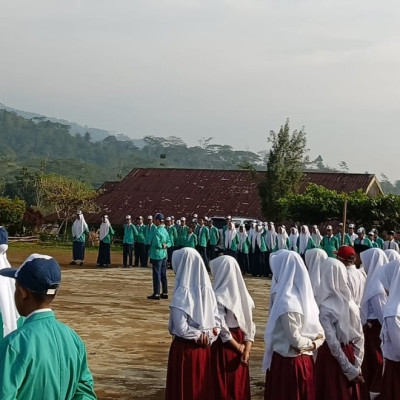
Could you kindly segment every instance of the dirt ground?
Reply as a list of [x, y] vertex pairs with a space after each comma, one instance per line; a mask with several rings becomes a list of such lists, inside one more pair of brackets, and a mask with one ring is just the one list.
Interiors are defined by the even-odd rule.
[[[168, 353], [171, 340], [168, 330], [169, 300], [153, 301], [147, 300], [146, 296], [152, 293], [151, 268], [140, 268], [124, 269], [118, 268], [123, 254], [112, 252], [112, 268], [97, 268], [95, 264], [97, 253], [93, 251], [87, 251], [84, 267], [69, 266], [71, 251], [63, 249], [52, 248], [14, 247], [10, 244], [8, 259], [13, 266], [18, 266], [30, 253], [37, 252], [55, 257], [62, 267], [62, 283], [60, 292], [53, 305], [57, 317], [77, 331], [87, 345], [89, 366], [95, 379], [95, 388], [98, 398], [102, 400], [111, 399], [132, 400], [136, 399], [157, 400], [164, 399], [164, 391]], [[264, 350], [263, 334], [268, 312], [270, 281], [265, 279], [246, 277], [246, 285], [256, 304], [254, 315], [257, 331], [250, 362], [251, 390], [253, 400], [263, 399], [264, 376], [261, 367]], [[168, 269], [168, 284], [172, 296], [174, 280], [173, 272]]]

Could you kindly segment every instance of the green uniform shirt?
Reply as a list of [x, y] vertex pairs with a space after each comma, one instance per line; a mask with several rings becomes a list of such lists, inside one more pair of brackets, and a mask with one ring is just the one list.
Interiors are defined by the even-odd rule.
[[104, 237], [102, 241], [104, 242], [102, 243], [110, 243], [111, 241], [111, 236], [115, 235], [114, 234], [114, 231], [111, 225], [110, 225], [108, 234]]
[[86, 234], [89, 234], [89, 231], [87, 227], [86, 227], [82, 234], [80, 235], [82, 236], [77, 237], [73, 237], [73, 240], [77, 242], [85, 242], [86, 240]]
[[[305, 247], [304, 253], [304, 255], [306, 251], [317, 247], [312, 237], [310, 237], [307, 242], [306, 249]], [[297, 248], [297, 252], [299, 252], [300, 242], [300, 235], [297, 239], [296, 244]]]
[[196, 234], [192, 233], [193, 234], [188, 234], [186, 240], [185, 247], [188, 247], [195, 248], [198, 242]]
[[135, 240], [135, 236], [136, 237], [138, 232], [137, 231], [136, 227], [132, 223], [130, 224], [125, 224], [124, 227], [123, 243], [130, 244], [134, 244]]
[[327, 237], [329, 236], [324, 236], [321, 242], [321, 248], [325, 250], [329, 258], [330, 257], [335, 258], [337, 257], [335, 253], [333, 252], [338, 250], [340, 246], [339, 241], [336, 236]]
[[354, 244], [362, 244], [372, 248], [373, 246], [371, 240], [365, 236], [364, 237], [361, 241], [359, 238], [355, 239]]
[[146, 225], [145, 228], [145, 242], [143, 242], [147, 245], [150, 245], [151, 239], [153, 235], [154, 231], [156, 228], [157, 227], [153, 224], [149, 225]]
[[137, 243], [144, 243], [145, 241], [145, 234], [146, 226], [143, 224], [139, 225], [136, 225], [137, 234], [135, 239]]
[[186, 246], [188, 231], [188, 227], [187, 225], [181, 226], [183, 225], [179, 226], [177, 230], [178, 234], [177, 245], [180, 246]]
[[238, 251], [239, 251], [242, 253], [247, 254], [249, 253], [250, 243], [249, 237], [247, 236], [245, 240], [242, 244], [242, 246], [241, 251], [239, 248], [240, 243], [240, 239], [239, 238]]
[[199, 226], [197, 230], [198, 234], [198, 242], [199, 246], [203, 247], [207, 247], [208, 242], [210, 237], [209, 230], [207, 226], [203, 225], [202, 227]]
[[219, 237], [220, 237], [218, 228], [213, 225], [210, 227], [209, 228], [209, 240], [210, 244], [214, 246], [217, 245], [218, 241], [219, 241]]
[[375, 241], [375, 244], [376, 242], [378, 248], [383, 249], [384, 247], [384, 240], [378, 236]]
[[68, 326], [56, 320], [53, 311], [43, 311], [29, 316], [21, 327], [8, 335], [0, 341], [0, 400], [89, 400], [97, 398], [93, 389], [93, 379], [87, 364], [87, 358], [85, 346], [79, 336]]
[[165, 227], [169, 235], [171, 244], [171, 247], [175, 246], [176, 243], [178, 238], [178, 235], [176, 227], [174, 225], [170, 225]]
[[163, 259], [167, 257], [167, 249], [162, 244], [166, 244], [167, 248], [171, 246], [169, 235], [164, 225], [158, 225], [160, 226], [153, 225], [149, 238], [149, 244], [150, 246], [149, 251], [149, 255], [150, 259], [158, 260]]

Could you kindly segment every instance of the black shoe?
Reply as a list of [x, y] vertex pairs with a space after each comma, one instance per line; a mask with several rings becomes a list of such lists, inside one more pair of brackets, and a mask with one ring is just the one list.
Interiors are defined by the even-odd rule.
[[160, 298], [163, 299], [168, 299], [168, 294], [163, 294], [165, 293], [161, 294]]
[[131, 265], [129, 265], [129, 268], [133, 268], [133, 266]]
[[156, 295], [154, 294], [146, 297], [148, 298], [146, 299], [155, 300], [160, 300], [160, 295]]
[[70, 262], [70, 265], [77, 265], [76, 261], [74, 260]]
[[126, 265], [122, 265], [122, 266], [119, 267], [121, 268], [127, 268]]
[[82, 266], [84, 265], [84, 262], [82, 260], [79, 265]]

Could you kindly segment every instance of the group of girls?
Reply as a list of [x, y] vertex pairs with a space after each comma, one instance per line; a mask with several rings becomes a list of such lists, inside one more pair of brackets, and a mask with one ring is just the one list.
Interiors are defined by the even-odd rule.
[[166, 400], [229, 399], [250, 399], [249, 361], [252, 343], [255, 335], [255, 326], [252, 319], [254, 303], [246, 288], [238, 263], [233, 257], [226, 255], [217, 258], [209, 263], [213, 279], [212, 285], [204, 263], [198, 252], [191, 248], [184, 248], [174, 252], [172, 256], [172, 264], [175, 274], [175, 284], [173, 297], [170, 304], [169, 330], [173, 338], [169, 353], [166, 389]]
[[[350, 256], [342, 261], [330, 257], [321, 249], [311, 249], [305, 253], [306, 265], [297, 253], [286, 250], [281, 250], [271, 255], [270, 261], [273, 274], [271, 293], [270, 312], [265, 333], [266, 348], [263, 365], [266, 372], [265, 399], [344, 400], [361, 400], [372, 399], [391, 400], [400, 399], [400, 256], [394, 252], [373, 248], [364, 251], [357, 257], [349, 245], [343, 253]], [[360, 275], [364, 274], [362, 299], [359, 306], [354, 300], [354, 296], [349, 286], [350, 268], [355, 268], [349, 260], [353, 260], [360, 268]]]

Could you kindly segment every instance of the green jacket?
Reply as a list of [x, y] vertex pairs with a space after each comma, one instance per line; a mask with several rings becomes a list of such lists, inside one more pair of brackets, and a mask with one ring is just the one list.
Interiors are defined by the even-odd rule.
[[185, 247], [189, 247], [194, 248], [197, 246], [198, 242], [198, 241], [197, 237], [195, 233], [191, 233], [193, 234], [188, 234], [186, 239], [185, 246]]
[[187, 225], [181, 226], [183, 225], [179, 226], [178, 226], [177, 230], [178, 234], [177, 245], [180, 246], [186, 246], [188, 231], [188, 227]]
[[147, 245], [150, 245], [151, 239], [153, 237], [154, 231], [156, 228], [157, 227], [153, 224], [149, 225], [145, 225], [145, 242], [143, 242]]
[[327, 252], [328, 257], [337, 258], [336, 254], [333, 252], [338, 250], [340, 246], [338, 238], [332, 235], [331, 237], [326, 236], [325, 235], [321, 241], [321, 248]]
[[384, 240], [378, 236], [375, 241], [375, 244], [376, 242], [378, 248], [383, 249], [384, 247]]
[[218, 244], [219, 238], [220, 236], [218, 228], [213, 225], [210, 227], [209, 228], [209, 240], [210, 244], [214, 246]]
[[239, 240], [238, 247], [238, 251], [240, 251], [242, 253], [247, 254], [249, 253], [250, 245], [251, 247], [250, 241], [248, 235], [245, 240], [242, 244], [240, 250], [240, 238]]
[[363, 244], [367, 246], [372, 248], [373, 246], [371, 241], [368, 237], [364, 236], [364, 237], [361, 241], [359, 238], [355, 239], [354, 244]]
[[86, 240], [86, 234], [90, 234], [89, 233], [88, 227], [87, 229], [86, 227], [81, 236], [77, 237], [73, 237], [73, 241], [80, 242], [85, 242]]
[[44, 311], [29, 316], [21, 327], [0, 340], [0, 399], [7, 400], [89, 400], [97, 398], [93, 388], [93, 378], [87, 364], [87, 356], [85, 346], [79, 336], [68, 326], [56, 320], [53, 311]]
[[136, 237], [138, 233], [136, 228], [135, 225], [131, 224], [125, 224], [124, 227], [123, 243], [130, 244], [134, 244], [135, 240], [135, 236]]
[[170, 225], [165, 227], [169, 235], [171, 244], [171, 247], [175, 246], [178, 238], [178, 235], [176, 227], [174, 225]]
[[140, 225], [136, 225], [137, 234], [135, 240], [138, 243], [145, 243], [145, 237], [146, 229], [146, 225], [142, 224]]
[[210, 236], [209, 230], [207, 226], [203, 225], [201, 228], [200, 225], [197, 229], [198, 242], [199, 246], [203, 247], [207, 247], [207, 246]]
[[110, 225], [108, 234], [103, 238], [102, 242], [105, 243], [110, 243], [111, 241], [111, 235], [112, 237], [115, 233], [111, 225]]
[[164, 248], [164, 243], [167, 247], [171, 246], [170, 238], [168, 233], [163, 224], [158, 226], [154, 225], [154, 230], [152, 227], [149, 239], [149, 244], [150, 246], [149, 251], [149, 255], [150, 259], [158, 260], [163, 259], [167, 257], [167, 248]]
[[[230, 250], [235, 251], [239, 250], [238, 249], [239, 241], [238, 235], [236, 234], [233, 240], [232, 239]], [[226, 249], [225, 244], [225, 237], [224, 238], [224, 243], [223, 241], [224, 249]], [[227, 231], [226, 231], [224, 235], [224, 236], [226, 235]]]

